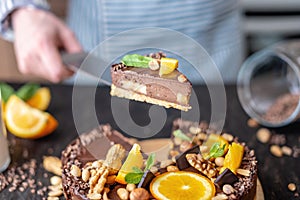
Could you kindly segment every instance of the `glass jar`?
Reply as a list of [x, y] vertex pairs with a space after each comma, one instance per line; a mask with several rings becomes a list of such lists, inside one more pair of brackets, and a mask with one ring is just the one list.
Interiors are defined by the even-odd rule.
[[300, 40], [291, 40], [287, 41], [281, 42], [262, 50], [254, 54], [247, 59], [242, 66], [238, 75], [237, 89], [239, 99], [243, 108], [249, 116], [265, 126], [272, 127], [281, 127], [297, 120], [300, 112], [300, 100], [299, 102], [300, 90]]

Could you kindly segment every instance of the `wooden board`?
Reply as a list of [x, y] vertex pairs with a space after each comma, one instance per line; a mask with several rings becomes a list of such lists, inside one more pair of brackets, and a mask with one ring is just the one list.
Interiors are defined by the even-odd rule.
[[[159, 139], [152, 139], [140, 141], [139, 142], [144, 153], [145, 152], [147, 154], [152, 153], [156, 153], [156, 158], [159, 162], [160, 161], [168, 159], [169, 150], [172, 148], [172, 143], [170, 139], [168, 138], [163, 138]], [[255, 200], [264, 200], [264, 195], [261, 183], [258, 178], [257, 183], [257, 190]]]

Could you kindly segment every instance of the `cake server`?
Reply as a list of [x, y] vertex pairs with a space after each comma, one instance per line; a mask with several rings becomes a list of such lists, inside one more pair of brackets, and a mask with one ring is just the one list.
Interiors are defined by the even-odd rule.
[[63, 52], [61, 55], [62, 60], [63, 64], [67, 66], [70, 69], [75, 72], [83, 72], [89, 75], [94, 78], [98, 79], [98, 81], [106, 85], [111, 85], [111, 82], [103, 79], [103, 78], [99, 76], [102, 75], [106, 69], [106, 68], [102, 66], [108, 66], [109, 63], [104, 60], [101, 58], [92, 54], [86, 52], [72, 53], [68, 53]]

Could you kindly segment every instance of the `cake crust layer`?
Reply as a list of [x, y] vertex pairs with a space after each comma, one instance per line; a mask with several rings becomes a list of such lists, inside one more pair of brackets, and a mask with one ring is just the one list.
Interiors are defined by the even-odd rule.
[[145, 102], [158, 105], [163, 106], [166, 108], [170, 108], [172, 107], [180, 110], [187, 111], [192, 108], [190, 107], [192, 106], [185, 106], [178, 104], [162, 100], [157, 99], [141, 94], [128, 90], [118, 87], [113, 84], [112, 83], [111, 88], [110, 95], [133, 100], [143, 102]]

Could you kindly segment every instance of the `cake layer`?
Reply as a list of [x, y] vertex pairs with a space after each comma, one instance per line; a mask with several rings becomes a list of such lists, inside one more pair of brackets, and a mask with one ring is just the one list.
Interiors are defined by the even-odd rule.
[[[186, 78], [183, 74], [176, 70], [169, 74], [160, 77], [158, 71], [154, 71], [148, 68], [128, 67], [121, 64], [117, 64], [112, 66], [111, 73], [112, 80], [112, 84], [118, 88], [121, 88], [128, 91], [131, 91], [138, 94], [147, 96], [151, 99], [161, 100], [175, 104], [177, 104], [189, 109], [189, 101], [192, 87], [190, 82]], [[142, 100], [150, 103], [154, 103], [153, 101], [149, 102], [147, 98]], [[114, 94], [117, 96], [119, 94]], [[129, 99], [134, 99], [133, 97]], [[124, 95], [121, 96], [124, 97]]]
[[180, 110], [187, 111], [192, 108], [190, 107], [192, 106], [185, 106], [178, 104], [166, 101], [153, 98], [150, 97], [131, 90], [127, 90], [116, 86], [112, 84], [111, 87], [111, 93], [110, 91], [111, 96], [117, 96], [123, 98], [125, 98], [138, 101], [151, 103], [154, 104], [166, 107], [167, 108], [168, 108], [172, 107]]

